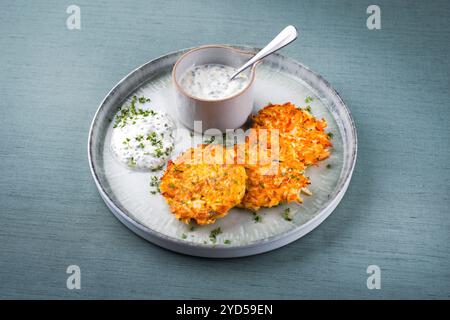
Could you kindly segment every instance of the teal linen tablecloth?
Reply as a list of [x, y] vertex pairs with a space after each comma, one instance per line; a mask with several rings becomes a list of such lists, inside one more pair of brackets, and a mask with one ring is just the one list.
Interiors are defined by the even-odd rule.
[[[275, 299], [322, 298], [450, 298], [450, 125], [449, 85], [450, 27], [450, 3], [446, 1], [263, 1], [99, 1], [75, 0], [71, 1], [1, 1], [0, 9], [0, 298], [221, 298], [225, 299], [256, 298]], [[98, 105], [107, 92], [125, 75], [139, 65], [168, 52], [201, 44], [222, 43], [262, 46], [288, 23], [300, 28], [300, 39], [281, 51], [323, 75], [339, 91], [351, 110], [357, 127], [359, 142], [358, 161], [349, 189], [334, 213], [314, 231], [290, 245], [269, 253], [240, 259], [218, 260], [195, 258], [166, 251], [136, 236], [113, 217], [99, 196], [89, 171], [86, 148], [89, 125]], [[366, 25], [367, 7], [375, 3], [381, 8], [381, 30], [369, 30]], [[81, 270], [81, 290], [69, 290], [66, 285], [68, 265], [78, 265]], [[381, 270], [381, 289], [368, 290], [366, 268], [376, 264]], [[80, 7], [81, 29], [68, 30], [66, 9], [73, 4]]]

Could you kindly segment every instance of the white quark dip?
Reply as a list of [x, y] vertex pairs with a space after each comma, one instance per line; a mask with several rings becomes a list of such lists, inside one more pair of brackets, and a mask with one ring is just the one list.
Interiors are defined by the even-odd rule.
[[143, 98], [138, 99], [134, 96], [130, 106], [121, 109], [116, 116], [111, 139], [111, 151], [120, 162], [133, 169], [150, 170], [160, 169], [167, 161], [174, 146], [174, 140], [173, 136], [174, 124], [170, 117], [166, 114], [162, 112], [158, 112], [148, 109], [137, 109], [135, 106], [138, 100], [142, 104], [150, 100]]
[[185, 92], [197, 98], [209, 100], [215, 100], [227, 98], [243, 90], [250, 80], [246, 75], [242, 73], [230, 81], [231, 76], [238, 70], [229, 66], [217, 64], [205, 64], [203, 65], [193, 66], [186, 70], [179, 80], [181, 86]]

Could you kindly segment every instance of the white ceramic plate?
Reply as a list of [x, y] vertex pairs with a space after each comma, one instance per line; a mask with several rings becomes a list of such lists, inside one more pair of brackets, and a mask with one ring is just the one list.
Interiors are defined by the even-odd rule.
[[[277, 54], [269, 56], [257, 67], [255, 89], [255, 112], [269, 103], [281, 103], [290, 101], [299, 106], [306, 106], [305, 99], [308, 95], [315, 99], [310, 103], [313, 115], [328, 120], [328, 130], [333, 133], [333, 148], [330, 158], [307, 170], [306, 175], [310, 177], [312, 196], [303, 196], [304, 201], [302, 205], [290, 204], [262, 210], [257, 213], [262, 217], [262, 222], [256, 222], [251, 212], [241, 209], [232, 209], [229, 214], [212, 225], [191, 227], [175, 219], [161, 194], [151, 195], [149, 183], [151, 175], [161, 175], [163, 171], [157, 172], [136, 172], [121, 165], [113, 157], [110, 151], [110, 138], [113, 125], [111, 121], [118, 109], [134, 95], [143, 95], [151, 99], [150, 108], [167, 112], [176, 121], [171, 74], [172, 67], [178, 58], [188, 49], [166, 55], [151, 61], [133, 71], [118, 83], [105, 98], [95, 114], [89, 133], [88, 152], [90, 166], [95, 182], [102, 197], [115, 216], [129, 228], [147, 240], [168, 249], [187, 254], [208, 257], [236, 257], [257, 254], [281, 247], [301, 237], [316, 227], [327, 218], [341, 200], [349, 184], [356, 160], [357, 148], [356, 130], [350, 112], [338, 94], [327, 81], [296, 61]], [[177, 140], [172, 158], [190, 146], [190, 139], [180, 136]], [[210, 238], [211, 231], [219, 227], [222, 231], [213, 243]], [[293, 221], [286, 221], [283, 217], [283, 211], [289, 207]], [[245, 47], [237, 47], [254, 53], [260, 49]], [[178, 121], [177, 126], [183, 127]]]

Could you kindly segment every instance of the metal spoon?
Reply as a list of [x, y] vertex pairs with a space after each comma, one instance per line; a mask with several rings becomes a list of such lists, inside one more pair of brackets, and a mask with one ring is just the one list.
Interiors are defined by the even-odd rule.
[[297, 30], [294, 26], [290, 25], [285, 28], [266, 46], [262, 49], [254, 56], [236, 71], [230, 79], [230, 81], [234, 79], [240, 73], [260, 60], [282, 48], [292, 42], [297, 38], [298, 34]]

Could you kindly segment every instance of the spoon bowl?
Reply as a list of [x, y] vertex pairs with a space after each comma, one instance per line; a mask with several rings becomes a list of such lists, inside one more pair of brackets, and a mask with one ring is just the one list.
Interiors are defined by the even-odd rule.
[[[298, 31], [294, 26], [290, 25], [285, 28], [264, 48], [255, 54], [238, 50], [229, 46], [213, 45], [202, 46], [187, 52], [175, 63], [172, 74], [175, 90], [175, 100], [179, 119], [187, 127], [197, 132], [204, 132], [210, 129], [216, 129], [215, 132], [205, 132], [209, 134], [217, 134], [217, 131], [224, 132], [228, 129], [235, 129], [241, 127], [247, 120], [253, 108], [254, 99], [253, 92], [255, 73], [255, 68], [258, 62], [292, 42], [298, 37]], [[216, 64], [229, 66], [239, 69], [231, 76], [230, 81], [244, 71], [249, 80], [244, 88], [225, 98], [213, 99], [204, 99], [190, 94], [180, 83], [181, 76], [190, 68], [208, 64]]]
[[229, 129], [235, 129], [241, 127], [247, 120], [252, 111], [254, 100], [253, 90], [256, 64], [251, 68], [245, 71], [249, 81], [243, 89], [228, 97], [220, 99], [210, 100], [199, 98], [188, 93], [180, 84], [180, 80], [182, 76], [190, 67], [207, 64], [218, 64], [230, 66], [236, 68], [240, 66], [253, 56], [253, 53], [247, 52], [223, 45], [206, 45], [191, 50], [181, 56], [175, 64], [172, 73], [172, 78], [175, 90], [175, 98], [178, 117], [185, 126], [197, 132], [204, 132], [211, 129], [217, 129], [216, 132], [209, 132], [209, 134], [216, 134], [218, 129], [222, 133]]

